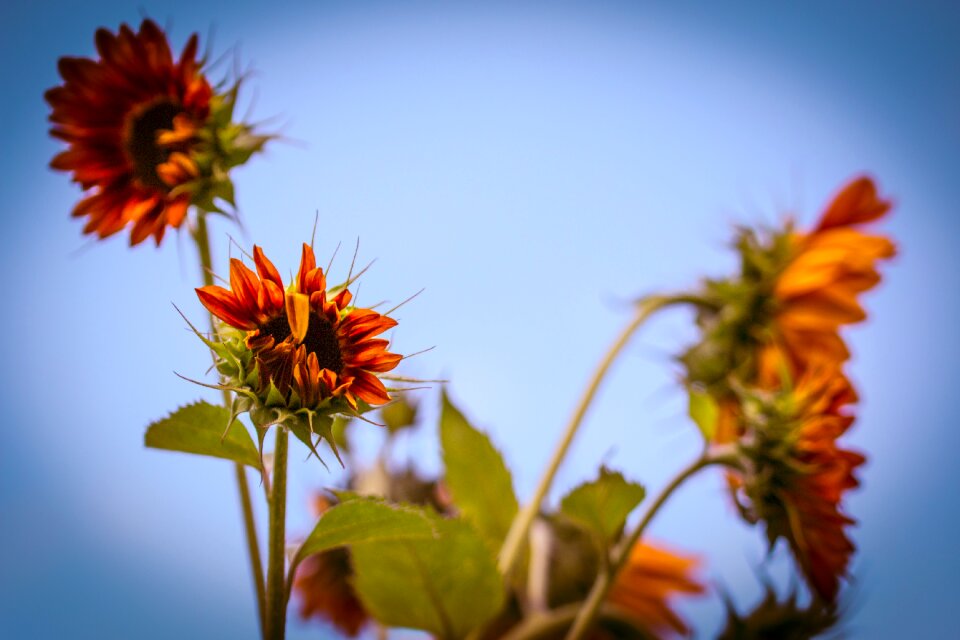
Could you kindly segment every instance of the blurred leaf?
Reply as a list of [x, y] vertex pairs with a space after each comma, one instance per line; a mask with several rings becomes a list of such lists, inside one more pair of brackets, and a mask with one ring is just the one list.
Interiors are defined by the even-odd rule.
[[334, 506], [322, 515], [311, 533], [299, 548], [295, 559], [295, 563], [310, 555], [337, 547], [359, 543], [380, 543], [395, 544], [399, 541], [432, 539], [435, 535], [435, 525], [423, 510], [409, 506], [391, 505], [377, 499], [359, 498], [342, 491], [337, 497], [346, 501]]
[[628, 516], [645, 497], [645, 489], [640, 485], [626, 480], [621, 474], [602, 467], [598, 479], [580, 485], [572, 490], [561, 502], [561, 513], [589, 529], [605, 544], [609, 544], [619, 535]]
[[382, 420], [391, 434], [414, 425], [417, 415], [417, 406], [410, 401], [407, 395], [399, 395], [394, 401], [381, 408], [380, 413]]
[[147, 447], [204, 455], [228, 459], [260, 469], [260, 459], [258, 451], [245, 427], [239, 421], [233, 421], [224, 438], [223, 434], [231, 416], [228, 409], [201, 401], [177, 410], [167, 418], [151, 424], [145, 433], [145, 443]]
[[706, 441], [712, 441], [715, 434], [719, 411], [717, 402], [709, 392], [695, 388], [690, 388], [689, 393], [689, 414], [691, 418], [697, 425]]
[[446, 470], [445, 482], [453, 498], [453, 502], [466, 519], [470, 520], [489, 543], [496, 549], [502, 543], [518, 510], [518, 503], [514, 493], [511, 475], [500, 454], [494, 447], [487, 436], [470, 425], [464, 416], [450, 401], [445, 392], [442, 397], [442, 406], [440, 422], [440, 436]]
[[504, 585], [497, 569], [493, 553], [473, 527], [461, 520], [447, 520], [436, 517], [435, 522], [439, 535], [436, 540], [369, 543], [352, 546], [355, 573], [355, 588], [368, 611], [384, 625], [425, 630], [444, 640], [464, 638], [470, 631], [485, 623], [499, 612], [504, 600]]

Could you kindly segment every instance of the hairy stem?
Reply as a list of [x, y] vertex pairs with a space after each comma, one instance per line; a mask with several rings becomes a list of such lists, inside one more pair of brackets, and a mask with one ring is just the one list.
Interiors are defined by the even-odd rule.
[[[249, 560], [257, 598], [258, 620], [263, 634], [264, 630], [266, 598], [262, 560], [259, 546], [249, 485], [244, 466], [236, 462], [234, 469], [240, 500]], [[203, 282], [208, 286], [213, 284], [213, 272], [210, 245], [205, 216], [202, 214], [198, 216], [196, 228], [193, 235], [199, 252]], [[230, 392], [223, 391], [224, 407], [230, 408]], [[214, 328], [212, 314], [210, 320], [211, 332]]]
[[572, 416], [539, 482], [531, 499], [516, 516], [501, 548], [499, 559], [499, 568], [501, 573], [506, 576], [513, 570], [521, 555], [523, 544], [527, 536], [531, 525], [548, 491], [601, 384], [613, 362], [639, 327], [656, 311], [671, 304], [692, 301], [688, 298], [677, 296], [651, 296], [638, 303], [636, 314], [611, 347], [600, 363]]
[[273, 459], [273, 479], [270, 498], [269, 513], [268, 563], [267, 578], [267, 611], [266, 634], [267, 640], [283, 640], [285, 632], [287, 601], [285, 555], [285, 518], [288, 436], [286, 429], [279, 425], [275, 427], [277, 434]]
[[675, 491], [689, 478], [708, 466], [719, 464], [731, 466], [736, 464], [735, 450], [724, 448], [705, 453], [679, 472], [661, 491], [647, 510], [634, 530], [617, 545], [613, 552], [609, 569], [600, 573], [566, 637], [566, 640], [578, 640], [584, 637], [594, 622], [617, 576], [627, 561], [633, 548], [637, 543], [654, 517]]

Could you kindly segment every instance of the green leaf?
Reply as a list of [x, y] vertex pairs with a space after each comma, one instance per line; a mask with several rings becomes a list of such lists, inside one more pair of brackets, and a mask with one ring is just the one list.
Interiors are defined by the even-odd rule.
[[440, 435], [446, 472], [445, 481], [456, 505], [464, 517], [473, 523], [481, 534], [494, 548], [498, 548], [505, 537], [518, 510], [518, 503], [514, 492], [511, 475], [501, 456], [485, 434], [472, 427], [463, 415], [450, 401], [449, 397], [443, 392], [440, 425]]
[[425, 630], [444, 640], [464, 638], [470, 631], [485, 623], [499, 612], [504, 600], [503, 581], [497, 570], [493, 553], [474, 528], [464, 521], [435, 518], [439, 537], [435, 540], [356, 544], [352, 547], [355, 576], [354, 585], [365, 607], [384, 625]]
[[602, 467], [599, 476], [596, 480], [582, 484], [572, 490], [561, 502], [561, 512], [594, 533], [605, 544], [612, 542], [620, 533], [628, 516], [645, 497], [645, 489], [640, 485], [626, 480], [621, 474]]
[[689, 390], [689, 414], [691, 418], [697, 425], [706, 441], [712, 441], [715, 435], [719, 411], [718, 405], [715, 399], [707, 391], [692, 387]]
[[381, 418], [391, 435], [403, 429], [410, 428], [415, 425], [418, 411], [417, 405], [411, 402], [410, 398], [405, 394], [400, 394], [394, 401], [382, 407], [380, 411]]
[[228, 409], [200, 401], [177, 410], [167, 418], [151, 424], [145, 433], [145, 445], [148, 447], [225, 458], [260, 470], [260, 456], [246, 428], [238, 421], [231, 421], [229, 429], [225, 429], [232, 416]]
[[322, 515], [311, 533], [296, 552], [295, 563], [310, 555], [338, 547], [360, 543], [379, 543], [396, 544], [400, 541], [433, 539], [436, 533], [434, 524], [422, 509], [409, 506], [391, 505], [377, 499], [355, 498], [334, 506]]

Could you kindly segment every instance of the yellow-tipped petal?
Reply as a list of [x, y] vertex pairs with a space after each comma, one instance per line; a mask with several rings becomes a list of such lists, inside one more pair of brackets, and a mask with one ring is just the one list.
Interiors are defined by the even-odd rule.
[[310, 313], [309, 297], [304, 294], [296, 292], [287, 292], [285, 298], [286, 314], [291, 333], [297, 342], [302, 342], [308, 330]]

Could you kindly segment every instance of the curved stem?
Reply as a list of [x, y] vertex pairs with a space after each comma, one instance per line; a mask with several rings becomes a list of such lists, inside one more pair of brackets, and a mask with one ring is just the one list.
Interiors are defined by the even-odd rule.
[[499, 555], [499, 568], [501, 573], [506, 576], [513, 570], [521, 555], [523, 543], [560, 466], [567, 453], [596, 393], [613, 362], [629, 341], [633, 334], [653, 313], [671, 304], [682, 302], [690, 302], [691, 298], [680, 296], [650, 296], [639, 303], [636, 315], [622, 332], [601, 361], [572, 416], [539, 482], [531, 499], [516, 516], [505, 539]]
[[600, 573], [566, 637], [566, 640], [578, 640], [584, 637], [594, 622], [601, 607], [606, 600], [607, 595], [618, 574], [626, 563], [633, 548], [640, 539], [654, 517], [675, 491], [689, 478], [708, 466], [719, 464], [731, 466], [736, 464], [735, 450], [731, 448], [718, 448], [711, 453], [707, 451], [678, 473], [661, 491], [631, 533], [619, 543], [613, 553], [609, 569]]
[[[248, 554], [257, 597], [258, 619], [262, 634], [264, 631], [266, 593], [265, 590], [263, 568], [250, 491], [245, 469], [242, 464], [235, 463], [234, 468], [242, 512]], [[193, 235], [199, 252], [203, 282], [208, 286], [213, 284], [212, 259], [205, 215], [199, 214], [197, 221], [197, 225]], [[230, 392], [223, 391], [224, 407], [230, 408]], [[212, 314], [210, 320], [211, 331], [214, 330]]]
[[280, 426], [276, 426], [277, 435], [273, 459], [273, 478], [269, 509], [269, 528], [268, 551], [266, 639], [271, 640], [283, 640], [285, 632], [287, 594], [286, 587], [285, 559], [285, 519], [288, 435], [286, 430]]

